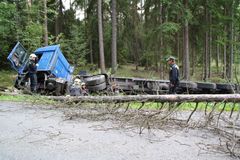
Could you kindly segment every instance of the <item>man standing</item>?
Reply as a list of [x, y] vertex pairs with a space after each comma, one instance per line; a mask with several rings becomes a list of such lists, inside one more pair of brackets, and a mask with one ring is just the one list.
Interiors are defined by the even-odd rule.
[[38, 60], [36, 55], [35, 54], [31, 54], [29, 57], [28, 70], [28, 72], [30, 80], [30, 87], [32, 92], [36, 92], [37, 90], [37, 69], [38, 63], [37, 65]]
[[175, 58], [171, 56], [167, 59], [167, 63], [168, 63], [170, 67], [169, 78], [170, 82], [169, 87], [169, 94], [176, 94], [176, 90], [179, 84], [179, 68], [175, 63]]

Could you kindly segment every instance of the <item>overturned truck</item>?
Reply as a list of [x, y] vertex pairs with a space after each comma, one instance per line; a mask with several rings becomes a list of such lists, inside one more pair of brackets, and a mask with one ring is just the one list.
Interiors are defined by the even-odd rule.
[[[55, 95], [63, 95], [65, 94], [70, 83], [72, 78], [72, 74], [74, 69], [68, 62], [62, 53], [59, 45], [54, 45], [38, 48], [34, 52], [38, 58], [37, 77], [38, 85], [37, 83], [38, 92], [45, 94], [51, 93]], [[27, 69], [27, 65], [29, 61], [29, 55], [26, 49], [22, 46], [20, 42], [18, 42], [10, 53], [7, 59], [11, 62], [12, 68], [19, 72], [15, 82], [15, 87], [19, 89], [24, 88], [29, 85], [28, 74]]]

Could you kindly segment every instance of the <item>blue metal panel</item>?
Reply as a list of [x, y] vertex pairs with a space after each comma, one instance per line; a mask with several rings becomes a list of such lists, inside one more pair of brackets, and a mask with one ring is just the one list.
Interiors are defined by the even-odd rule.
[[60, 49], [60, 45], [53, 45], [55, 46], [50, 46], [39, 48], [35, 51], [35, 54], [40, 55], [42, 55], [39, 61], [38, 71], [45, 71], [49, 72], [54, 75], [58, 78], [62, 78], [68, 81], [70, 81], [72, 76], [73, 69], [68, 62], [62, 53]]
[[53, 51], [57, 50], [60, 46], [61, 45], [52, 45], [50, 46], [42, 47], [35, 50], [35, 53], [39, 53], [40, 51], [40, 53]]
[[41, 53], [42, 55], [38, 63], [39, 65], [37, 69], [39, 71], [46, 71], [50, 70], [50, 66], [51, 62], [54, 52], [50, 51], [52, 52], [45, 52]]
[[28, 61], [28, 55], [26, 49], [22, 46], [20, 42], [18, 42], [15, 46], [10, 53], [7, 58], [11, 63], [12, 68], [13, 68], [20, 74], [22, 74], [26, 65], [26, 64]]

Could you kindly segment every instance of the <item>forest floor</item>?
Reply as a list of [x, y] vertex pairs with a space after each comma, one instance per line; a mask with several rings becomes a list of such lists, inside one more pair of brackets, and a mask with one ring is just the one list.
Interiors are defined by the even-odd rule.
[[166, 159], [171, 160], [175, 159], [182, 160], [190, 160], [194, 159], [203, 160], [207, 159], [216, 160], [229, 160], [236, 159], [223, 152], [218, 148], [224, 140], [221, 136], [210, 131], [206, 128], [182, 128], [178, 126], [168, 125], [163, 126], [159, 129], [146, 130], [139, 134], [139, 128], [125, 125], [121, 127], [118, 121], [113, 120], [106, 116], [102, 115], [96, 120], [91, 119], [91, 114], [86, 117], [69, 118], [69, 115], [75, 112], [79, 113], [83, 113], [81, 107], [58, 107], [50, 105], [37, 105], [33, 103], [0, 101], [0, 126], [1, 130], [0, 141], [0, 159], [8, 160], [13, 159], [30, 159], [34, 160], [41, 159], [56, 159], [60, 160], [65, 159], [107, 160], [114, 159], [119, 160], [126, 159], [124, 160]]

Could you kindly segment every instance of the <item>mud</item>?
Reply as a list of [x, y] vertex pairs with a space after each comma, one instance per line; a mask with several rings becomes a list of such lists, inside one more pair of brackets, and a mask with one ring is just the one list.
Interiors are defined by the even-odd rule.
[[21, 103], [5, 102], [0, 102], [0, 160], [24, 160], [28, 159], [35, 160], [53, 160], [51, 159], [60, 160], [121, 160], [176, 160], [191, 160], [195, 159], [202, 160], [228, 160], [235, 159], [217, 150], [215, 150], [211, 147], [220, 145], [220, 138], [207, 130], [201, 129], [187, 129], [153, 130], [147, 131], [139, 136], [137, 128], [125, 129], [117, 128], [113, 122], [109, 121], [90, 121], [82, 119], [74, 120], [66, 120], [64, 113], [67, 109], [60, 108], [56, 108], [49, 106], [34, 105]]

